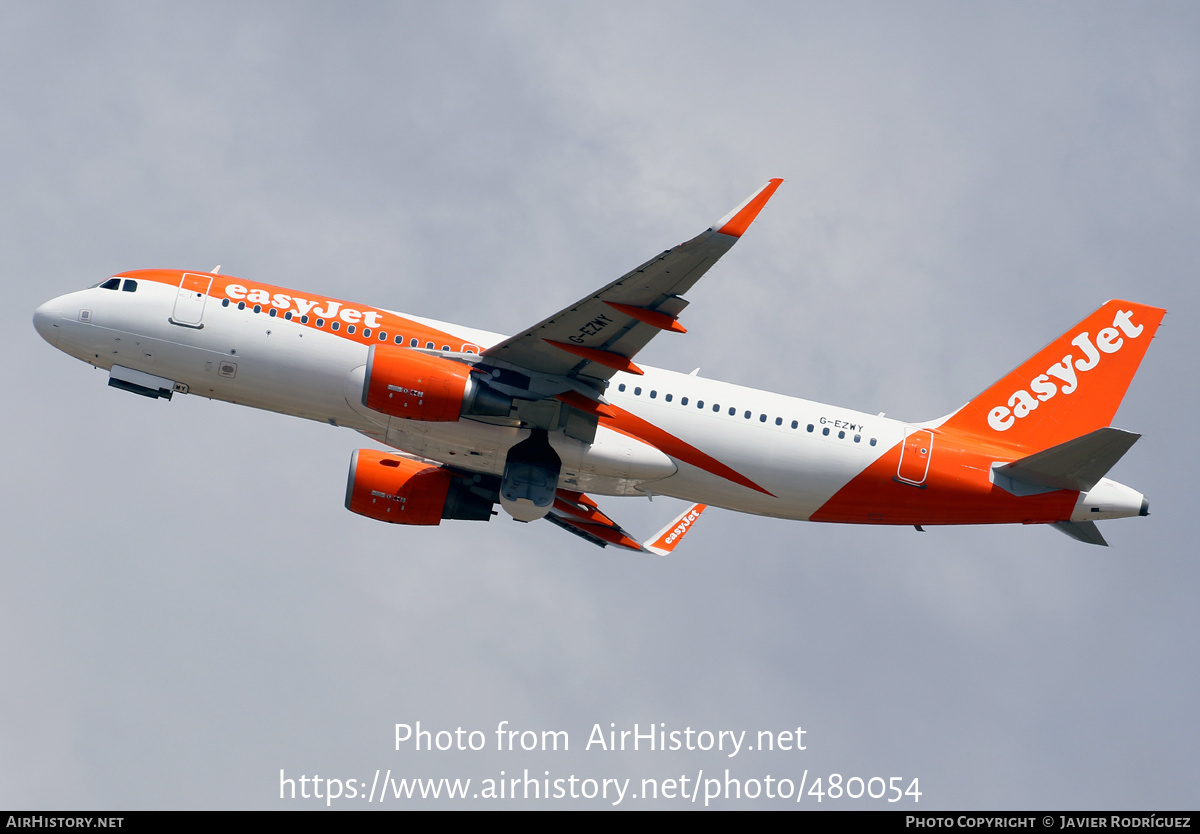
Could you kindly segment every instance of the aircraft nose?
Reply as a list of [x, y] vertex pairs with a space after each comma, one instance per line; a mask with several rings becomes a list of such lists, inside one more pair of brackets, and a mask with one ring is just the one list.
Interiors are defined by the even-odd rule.
[[62, 317], [61, 306], [58, 299], [53, 299], [38, 307], [35, 311], [33, 317], [33, 324], [38, 333], [50, 344], [57, 347], [59, 331], [59, 323]]

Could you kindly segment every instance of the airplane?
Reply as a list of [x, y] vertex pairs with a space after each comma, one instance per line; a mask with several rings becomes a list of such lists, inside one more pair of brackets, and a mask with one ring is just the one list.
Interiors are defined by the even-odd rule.
[[[1124, 300], [1110, 300], [958, 410], [937, 420], [908, 422], [634, 363], [637, 353], [659, 333], [681, 333], [686, 292], [741, 238], [783, 181], [774, 178], [710, 228], [512, 337], [397, 312], [211, 272], [157, 269], [129, 271], [44, 303], [34, 313], [34, 327], [50, 345], [109, 373], [108, 385], [154, 399], [191, 394], [348, 427], [386, 448], [353, 452], [344, 505], [356, 514], [396, 524], [437, 525], [444, 519], [489, 520], [499, 507], [519, 522], [546, 520], [594, 544], [660, 555], [671, 553], [707, 506], [785, 519], [880, 525], [1048, 524], [1083, 542], [1105, 545], [1097, 520], [1148, 515], [1145, 496], [1104, 476], [1140, 436], [1109, 425], [1166, 311]], [[671, 496], [691, 503], [686, 510], [643, 544], [603, 511], [591, 496]]]

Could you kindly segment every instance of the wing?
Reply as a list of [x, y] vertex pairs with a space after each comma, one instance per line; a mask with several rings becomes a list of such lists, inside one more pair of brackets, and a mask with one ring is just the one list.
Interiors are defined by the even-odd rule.
[[483, 362], [575, 381], [578, 389], [602, 390], [602, 383], [619, 371], [641, 374], [631, 359], [660, 331], [686, 332], [676, 319], [688, 302], [681, 297], [737, 241], [783, 181], [775, 178], [708, 230], [654, 258], [591, 295], [522, 332], [482, 352]]
[[[624, 550], [649, 553], [664, 556], [671, 553], [707, 506], [702, 504], [693, 504], [677, 516], [644, 544], [640, 542], [601, 510], [591, 497], [579, 492], [558, 488], [551, 509], [544, 518], [559, 527], [601, 547], [612, 545]], [[462, 482], [461, 492], [470, 493], [487, 500], [493, 505], [499, 502], [500, 478], [494, 475], [480, 474], [404, 452], [390, 452], [389, 454], [438, 467], [448, 471]], [[451, 518], [487, 519], [473, 514], [443, 516]]]
[[661, 530], [645, 545], [632, 538], [623, 528], [601, 511], [595, 501], [585, 494], [559, 489], [550, 512], [545, 518], [552, 523], [601, 547], [612, 545], [630, 551], [669, 555], [707, 506], [700, 504], [693, 504]]

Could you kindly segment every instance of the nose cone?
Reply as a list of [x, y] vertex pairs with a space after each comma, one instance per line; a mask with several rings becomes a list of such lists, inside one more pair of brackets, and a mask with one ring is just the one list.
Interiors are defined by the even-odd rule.
[[38, 307], [35, 311], [33, 317], [33, 323], [36, 330], [47, 342], [56, 347], [60, 329], [58, 325], [62, 317], [60, 299], [53, 299]]

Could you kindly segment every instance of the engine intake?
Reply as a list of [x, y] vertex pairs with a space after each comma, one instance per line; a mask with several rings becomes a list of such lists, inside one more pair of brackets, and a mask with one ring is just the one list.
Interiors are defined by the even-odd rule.
[[456, 421], [462, 416], [507, 417], [512, 406], [512, 398], [497, 392], [473, 376], [467, 365], [406, 348], [373, 345], [369, 353], [361, 402], [372, 410], [400, 418], [423, 421], [446, 422]]
[[443, 518], [467, 520], [490, 520], [493, 502], [473, 491], [470, 486], [444, 468], [371, 449], [359, 449], [353, 453], [347, 483], [345, 507], [354, 513], [389, 523], [430, 526], [439, 524]]

